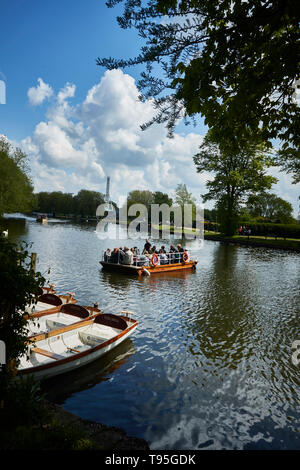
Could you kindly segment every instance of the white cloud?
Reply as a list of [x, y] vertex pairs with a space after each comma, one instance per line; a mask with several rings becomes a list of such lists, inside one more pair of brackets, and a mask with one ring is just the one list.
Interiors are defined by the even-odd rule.
[[[203, 137], [195, 133], [175, 134], [173, 139], [167, 138], [167, 131], [163, 126], [154, 125], [144, 132], [139, 127], [153, 117], [154, 111], [151, 101], [141, 102], [138, 97], [139, 93], [133, 78], [119, 70], [112, 70], [105, 73], [99, 82], [88, 91], [84, 100], [76, 104], [70, 104], [67, 98], [74, 98], [76, 88], [74, 84], [67, 83], [58, 93], [48, 109], [44, 120], [37, 124], [32, 134], [22, 141], [23, 148], [31, 158], [33, 179], [36, 191], [59, 189], [63, 191], [76, 193], [81, 189], [89, 189], [105, 192], [106, 176], [111, 176], [111, 197], [117, 202], [133, 189], [143, 189], [166, 192], [171, 195], [178, 183], [185, 183], [200, 203], [200, 195], [206, 192], [205, 182], [212, 177], [208, 173], [199, 175], [196, 171], [192, 156], [198, 151]], [[285, 199], [294, 199], [295, 195], [287, 179], [282, 179], [282, 184], [277, 186], [279, 194], [285, 192]]]
[[30, 104], [34, 106], [42, 104], [44, 100], [49, 99], [53, 94], [53, 89], [40, 78], [38, 78], [39, 85], [35, 86], [37, 87], [32, 87], [28, 90], [27, 95], [29, 99]]
[[68, 98], [70, 98], [74, 97], [76, 88], [75, 84], [67, 83], [64, 88], [61, 89], [57, 96], [57, 99], [59, 103], [61, 103]]

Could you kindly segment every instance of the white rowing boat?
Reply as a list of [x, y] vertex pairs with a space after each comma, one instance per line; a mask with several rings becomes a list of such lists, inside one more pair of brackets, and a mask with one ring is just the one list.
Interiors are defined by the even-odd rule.
[[25, 309], [25, 313], [32, 318], [36, 318], [53, 313], [58, 312], [63, 304], [74, 304], [78, 301], [74, 297], [74, 292], [68, 292], [67, 295], [58, 295], [54, 292], [50, 292], [44, 293], [39, 296], [37, 303], [28, 304]]
[[29, 344], [27, 353], [20, 358], [18, 373], [22, 375], [33, 375], [36, 379], [49, 378], [75, 369], [83, 366], [97, 359], [114, 348], [130, 336], [134, 331], [138, 324], [136, 320], [130, 318], [129, 313], [125, 311], [123, 315], [106, 314], [102, 313], [93, 318], [53, 330], [48, 333], [41, 339], [35, 336], [34, 343]]
[[27, 323], [28, 337], [31, 339], [40, 340], [51, 331], [62, 328], [85, 321], [93, 319], [96, 316], [103, 313], [98, 307], [82, 306], [72, 303], [66, 303], [59, 306], [59, 310], [54, 309], [52, 310], [46, 309], [44, 310], [29, 316]]

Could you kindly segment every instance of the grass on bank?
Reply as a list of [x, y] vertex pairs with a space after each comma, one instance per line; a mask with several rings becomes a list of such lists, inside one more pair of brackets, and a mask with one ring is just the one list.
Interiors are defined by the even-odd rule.
[[204, 238], [211, 240], [245, 244], [261, 246], [261, 245], [266, 246], [282, 248], [288, 248], [300, 250], [300, 239], [287, 238], [271, 236], [260, 236], [246, 235], [242, 236], [238, 235], [231, 236], [231, 237], [223, 235], [219, 232], [208, 231], [204, 231]]

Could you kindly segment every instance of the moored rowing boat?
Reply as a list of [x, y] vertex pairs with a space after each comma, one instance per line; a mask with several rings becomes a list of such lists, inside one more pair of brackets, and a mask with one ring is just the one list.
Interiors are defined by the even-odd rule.
[[29, 344], [28, 352], [21, 357], [18, 369], [19, 374], [24, 375], [32, 375], [37, 379], [52, 377], [72, 370], [83, 366], [100, 357], [117, 346], [131, 335], [139, 323], [130, 317], [128, 312], [124, 312], [124, 315], [104, 314], [100, 314], [91, 319], [54, 330], [41, 339], [34, 337], [34, 343]]
[[30, 316], [27, 323], [28, 333], [28, 337], [31, 339], [40, 340], [49, 335], [49, 332], [54, 330], [63, 329], [70, 326], [82, 322], [86, 324], [98, 315], [103, 313], [98, 307], [82, 306], [72, 303], [66, 303], [62, 305], [58, 311], [46, 311], [39, 316]]

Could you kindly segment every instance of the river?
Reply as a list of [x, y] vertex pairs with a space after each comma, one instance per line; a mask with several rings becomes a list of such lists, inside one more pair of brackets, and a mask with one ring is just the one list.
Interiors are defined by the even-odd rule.
[[216, 449], [300, 449], [299, 367], [292, 362], [292, 343], [300, 339], [299, 322], [300, 254], [281, 250], [224, 245], [218, 242], [205, 241], [202, 249], [196, 241], [184, 242], [198, 259], [197, 269], [188, 273], [137, 278], [103, 272], [99, 262], [103, 248], [126, 245], [142, 247], [146, 239], [113, 241], [99, 239], [92, 223], [77, 224], [50, 220], [45, 224], [38, 224], [32, 218], [18, 219], [5, 219], [10, 240], [32, 242], [31, 251], [38, 253], [37, 269], [55, 286], [58, 293], [73, 291], [80, 304], [91, 305], [96, 301], [105, 312], [119, 313], [123, 309], [132, 310], [139, 325], [134, 335], [114, 351], [87, 367], [47, 382], [47, 389], [50, 397], [66, 409], [84, 418], [123, 428], [130, 435], [146, 439], [153, 450]]

